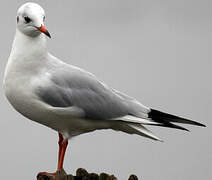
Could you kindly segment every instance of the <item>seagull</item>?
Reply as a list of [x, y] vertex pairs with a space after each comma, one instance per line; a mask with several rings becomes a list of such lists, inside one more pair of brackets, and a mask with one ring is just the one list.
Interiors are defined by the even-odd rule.
[[[52, 37], [44, 25], [45, 17], [45, 13], [42, 7], [35, 3], [25, 3], [17, 11], [17, 19], [16, 31], [11, 51], [5, 71], [3, 84], [6, 96], [8, 100], [15, 109], [24, 116], [29, 119], [53, 129], [58, 132], [59, 138], [59, 143], [58, 163], [57, 170], [62, 170], [66, 149], [70, 138], [81, 134], [103, 129], [111, 129], [117, 131], [121, 131], [130, 134], [135, 134], [158, 141], [163, 141], [144, 126], [151, 125], [179, 129], [188, 131], [187, 129], [174, 123], [187, 124], [201, 126], [206, 126], [198, 122], [170, 114], [142, 105], [139, 101], [108, 86], [92, 74], [80, 68], [65, 63], [48, 52], [47, 47], [47, 40]], [[53, 173], [41, 172], [40, 174], [48, 175]]]

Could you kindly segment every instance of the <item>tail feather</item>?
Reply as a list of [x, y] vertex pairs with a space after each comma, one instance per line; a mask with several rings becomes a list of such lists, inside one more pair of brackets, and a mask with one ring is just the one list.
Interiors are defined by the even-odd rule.
[[163, 142], [163, 140], [162, 140], [156, 136], [149, 130], [147, 128], [140, 124], [136, 124], [132, 123], [133, 124], [128, 123], [128, 127], [129, 125], [132, 129], [133, 127], [133, 134], [137, 134], [143, 136], [154, 140]]
[[130, 134], [136, 134], [144, 137], [149, 138], [153, 140], [159, 141], [163, 141], [152, 133], [152, 132], [142, 125], [137, 123], [131, 122], [120, 121], [122, 120], [118, 121], [111, 121], [111, 127], [113, 130], [120, 131]]
[[187, 119], [177, 116], [166, 113], [153, 109], [152, 108], [148, 114], [148, 117], [155, 121], [156, 122], [160, 123], [159, 127], [160, 126], [163, 126], [173, 128], [189, 131], [185, 128], [174, 124], [172, 123], [175, 123], [189, 124], [193, 125], [205, 127], [205, 125], [198, 122]]
[[146, 116], [141, 115], [143, 116], [138, 115], [138, 112], [136, 115], [131, 113], [129, 115], [113, 119], [110, 119], [115, 121], [111, 121], [113, 125], [112, 129], [125, 132], [129, 134], [135, 134], [159, 141], [163, 141], [161, 139], [156, 136], [149, 130], [145, 127], [142, 125], [149, 125], [166, 127], [189, 131], [189, 130], [181, 126], [174, 124], [176, 123], [189, 124], [199, 126], [206, 127], [205, 125], [198, 122], [187, 119], [173, 115], [166, 113], [153, 109], [149, 109], [149, 111], [146, 115]]

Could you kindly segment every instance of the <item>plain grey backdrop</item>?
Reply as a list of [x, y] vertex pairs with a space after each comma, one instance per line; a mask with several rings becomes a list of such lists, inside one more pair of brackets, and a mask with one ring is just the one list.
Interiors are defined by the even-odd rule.
[[[206, 124], [208, 128], [202, 128], [190, 126], [191, 133], [166, 128], [152, 127], [151, 130], [165, 141], [164, 143], [157, 142], [134, 135], [129, 135], [109, 130], [96, 132], [79, 136], [70, 141], [65, 160], [65, 171], [73, 173], [79, 167], [85, 168], [91, 172], [105, 172], [116, 175], [120, 180], [124, 180], [132, 173], [137, 174], [142, 180], [195, 180], [212, 178], [212, 129], [211, 116], [212, 104], [212, 14], [212, 3], [208, 0], [71, 0], [69, 1], [36, 1], [46, 10], [46, 26], [53, 37], [49, 41], [49, 50], [56, 56], [67, 62], [85, 69], [93, 73], [110, 86], [135, 97], [145, 105], [189, 118]], [[1, 120], [0, 125], [0, 167], [1, 171], [0, 179], [10, 179], [33, 180], [39, 171], [55, 171], [57, 164], [58, 141], [57, 132], [28, 120], [14, 110], [8, 102], [1, 86], [0, 95]], [[1, 1], [0, 5], [1, 38], [0, 45], [1, 59], [0, 63], [1, 81], [2, 82], [4, 70], [10, 51], [16, 27], [16, 9], [26, 1], [12, 1]]]

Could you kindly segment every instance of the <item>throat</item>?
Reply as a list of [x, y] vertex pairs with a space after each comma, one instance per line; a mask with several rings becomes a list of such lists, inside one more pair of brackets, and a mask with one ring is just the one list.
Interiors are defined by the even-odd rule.
[[5, 72], [5, 78], [8, 79], [13, 79], [17, 77], [19, 77], [26, 76], [30, 74], [34, 74], [38, 72], [42, 69], [44, 63], [46, 63], [46, 58], [47, 60], [48, 53], [46, 45], [46, 37], [43, 36], [45, 35], [40, 34], [39, 36], [35, 37], [30, 37], [24, 34], [18, 30], [16, 30], [15, 38], [14, 39], [11, 52], [8, 61]]
[[24, 34], [17, 29], [16, 28], [16, 32], [12, 47], [11, 54], [16, 55], [21, 55], [25, 56], [29, 55], [36, 56], [45, 55], [43, 54], [47, 53], [47, 42], [46, 38], [44, 34], [39, 34], [39, 35], [35, 37], [31, 37], [27, 35]]

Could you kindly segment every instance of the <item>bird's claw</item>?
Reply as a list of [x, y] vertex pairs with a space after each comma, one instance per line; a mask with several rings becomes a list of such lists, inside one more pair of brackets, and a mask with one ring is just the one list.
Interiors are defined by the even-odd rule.
[[46, 172], [39, 172], [37, 176], [37, 180], [49, 180], [50, 178], [51, 177], [56, 175], [56, 172], [52, 173]]

